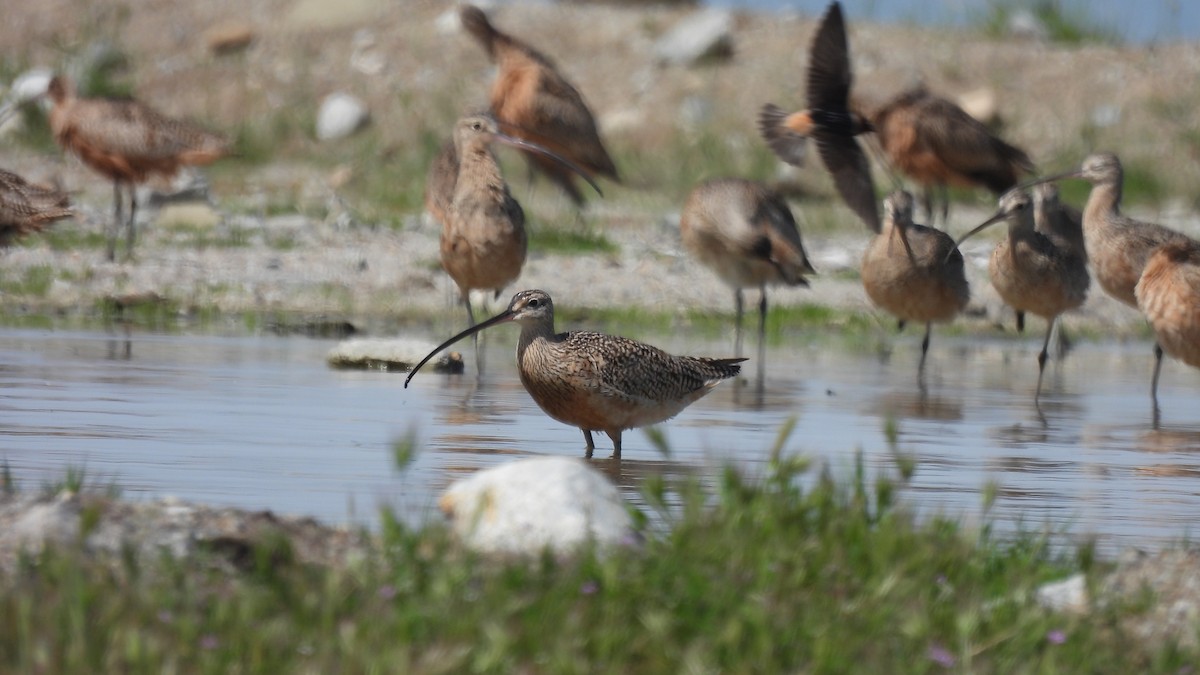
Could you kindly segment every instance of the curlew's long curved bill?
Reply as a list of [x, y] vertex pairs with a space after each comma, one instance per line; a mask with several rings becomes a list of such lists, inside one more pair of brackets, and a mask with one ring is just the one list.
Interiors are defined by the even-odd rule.
[[515, 147], [535, 152], [550, 158], [554, 160], [573, 171], [586, 181], [603, 198], [603, 193], [598, 185], [584, 169], [568, 159], [541, 145], [500, 132], [496, 132], [492, 134], [493, 140]]
[[451, 345], [463, 339], [492, 326], [512, 320], [514, 315], [510, 308], [498, 315], [469, 328], [450, 338], [435, 348], [416, 365], [412, 369], [406, 378], [404, 384], [405, 389], [421, 367], [433, 357]]
[[[1002, 211], [998, 211], [987, 220], [965, 234], [955, 241], [955, 246], [954, 250], [958, 249], [964, 241], [982, 231], [988, 227], [1007, 218], [1008, 213]], [[947, 261], [953, 253], [953, 249], [947, 256]]]
[[1032, 179], [1023, 183], [1019, 184], [1009, 191], [1025, 190], [1040, 184], [1054, 182], [1069, 178], [1078, 178], [1082, 177], [1082, 173], [1080, 169], [1072, 170], [1048, 176]]

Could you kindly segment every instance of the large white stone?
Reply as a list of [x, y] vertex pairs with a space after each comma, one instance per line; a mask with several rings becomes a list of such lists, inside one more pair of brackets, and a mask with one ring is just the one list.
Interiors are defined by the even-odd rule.
[[536, 554], [548, 548], [557, 553], [566, 553], [591, 540], [604, 547], [632, 541], [632, 520], [616, 487], [583, 460], [557, 456], [518, 460], [478, 472], [451, 485], [439, 500], [439, 505], [451, 521], [453, 530], [467, 546], [482, 552], [496, 554]]
[[364, 102], [349, 94], [338, 92], [328, 96], [323, 100], [318, 113], [316, 124], [316, 135], [319, 140], [332, 140], [348, 137], [365, 125], [369, 118], [369, 112]]

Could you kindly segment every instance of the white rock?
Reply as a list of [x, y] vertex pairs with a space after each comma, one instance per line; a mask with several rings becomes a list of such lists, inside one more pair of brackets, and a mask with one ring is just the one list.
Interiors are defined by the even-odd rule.
[[369, 121], [369, 113], [365, 103], [353, 96], [345, 93], [338, 92], [327, 96], [323, 101], [319, 110], [316, 123], [316, 135], [319, 140], [333, 140], [350, 136], [364, 126]]
[[[340, 342], [327, 355], [327, 362], [333, 367], [393, 370], [407, 370], [419, 363], [436, 345], [425, 341], [401, 338], [356, 338]], [[427, 365], [430, 369], [440, 372], [463, 372], [463, 362], [461, 354], [457, 352], [445, 352]]]
[[481, 552], [499, 554], [537, 554], [547, 548], [557, 553], [565, 553], [590, 540], [604, 547], [629, 541], [632, 537], [632, 520], [617, 489], [608, 479], [579, 459], [551, 456], [518, 460], [478, 472], [451, 485], [439, 500], [439, 506], [451, 520], [453, 530], [466, 545]]
[[660, 63], [683, 65], [690, 65], [708, 58], [729, 56], [732, 52], [733, 40], [733, 15], [728, 10], [710, 9], [692, 15], [682, 20], [658, 40], [654, 48], [657, 59]]
[[985, 125], [991, 125], [998, 120], [999, 111], [996, 93], [989, 87], [982, 87], [963, 94], [958, 97], [958, 104], [966, 113]]
[[14, 80], [10, 89], [10, 95], [13, 100], [20, 102], [29, 101], [47, 92], [49, 83], [54, 76], [54, 70], [47, 68], [34, 68], [23, 73]]
[[1056, 611], [1082, 614], [1088, 612], [1089, 604], [1085, 576], [1080, 573], [1061, 581], [1045, 584], [1037, 590], [1036, 597], [1039, 604], [1046, 608]]
[[1007, 28], [1009, 35], [1015, 38], [1043, 42], [1049, 39], [1049, 32], [1045, 24], [1028, 9], [1019, 8], [1009, 18]]

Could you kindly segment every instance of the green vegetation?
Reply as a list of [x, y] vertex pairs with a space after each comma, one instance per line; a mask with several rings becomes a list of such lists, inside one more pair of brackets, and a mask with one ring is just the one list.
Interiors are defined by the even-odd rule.
[[616, 254], [619, 250], [618, 246], [604, 235], [591, 229], [585, 230], [576, 230], [561, 226], [537, 226], [529, 230], [529, 247], [532, 252], [575, 255], [585, 255], [597, 253], [606, 254]]
[[26, 268], [18, 277], [11, 272], [0, 271], [0, 293], [7, 295], [42, 298], [47, 295], [55, 278], [55, 269], [45, 264]]
[[1077, 2], [1070, 0], [991, 0], [976, 21], [987, 35], [994, 37], [1003, 37], [1008, 35], [1009, 21], [1018, 10], [1028, 11], [1046, 28], [1049, 39], [1056, 43], [1074, 45], [1088, 43], [1116, 44], [1120, 41], [1114, 29], [1097, 25], [1091, 18], [1090, 8], [1086, 2]]
[[[65, 546], [22, 557], [15, 570], [0, 577], [0, 670], [18, 672], [607, 672], [634, 673], [691, 672], [1031, 672], [1176, 673], [1198, 656], [1170, 646], [1157, 649], [1122, 625], [1144, 607], [1107, 605], [1084, 617], [1058, 615], [1039, 608], [1031, 597], [1038, 586], [1079, 571], [1100, 573], [1090, 547], [1057, 554], [1044, 537], [1025, 534], [1002, 540], [987, 525], [976, 533], [943, 516], [920, 521], [900, 503], [906, 481], [920, 468], [893, 444], [896, 468], [870, 477], [860, 454], [843, 479], [826, 470], [813, 475], [806, 459], [784, 453], [786, 427], [772, 450], [765, 475], [754, 480], [729, 469], [707, 488], [694, 478], [649, 478], [642, 484], [644, 545], [607, 552], [586, 550], [571, 559], [547, 555], [528, 560], [488, 560], [461, 549], [440, 524], [413, 531], [387, 512], [375, 548], [344, 566], [303, 564], [284, 534], [255, 539], [231, 566], [219, 564], [221, 550], [184, 560], [126, 552], [111, 559], [94, 559], [81, 547]], [[415, 453], [416, 439], [407, 436], [394, 446], [395, 462], [404, 467]], [[85, 502], [81, 538], [98, 524], [102, 507]], [[82, 473], [69, 482], [82, 489]]]

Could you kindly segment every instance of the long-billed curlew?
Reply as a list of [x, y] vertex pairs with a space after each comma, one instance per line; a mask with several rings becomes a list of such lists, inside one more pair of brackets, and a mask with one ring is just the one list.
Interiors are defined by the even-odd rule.
[[[1061, 202], [1058, 187], [1053, 183], [1042, 183], [1033, 187], [1034, 219], [1036, 231], [1047, 237], [1058, 250], [1071, 252], [1087, 263], [1087, 255], [1082, 232], [1082, 214], [1078, 209]], [[1015, 310], [1018, 332], [1024, 332], [1025, 316], [1024, 310]]]
[[1008, 223], [1008, 236], [999, 241], [990, 256], [989, 273], [992, 284], [1003, 300], [1019, 313], [1030, 312], [1047, 320], [1047, 329], [1041, 352], [1038, 356], [1039, 373], [1035, 395], [1035, 403], [1039, 398], [1049, 344], [1055, 323], [1063, 312], [1078, 308], [1085, 302], [1090, 281], [1084, 258], [1070, 248], [1061, 246], [1035, 228], [1034, 207], [1030, 196], [1025, 190], [1013, 190], [1001, 197], [997, 213], [959, 239], [957, 245], [991, 225], [1006, 219]]
[[471, 325], [476, 324], [468, 295], [472, 289], [494, 290], [496, 296], [519, 276], [526, 256], [527, 242], [523, 209], [510, 192], [491, 149], [492, 142], [503, 143], [562, 162], [567, 170], [578, 170], [563, 158], [541, 146], [500, 132], [494, 119], [487, 115], [468, 115], [456, 123], [453, 135], [453, 153], [448, 154], [446, 147], [434, 161], [427, 182], [426, 204], [443, 225], [440, 241], [441, 264], [458, 286]]
[[813, 137], [824, 164], [833, 177], [836, 188], [846, 203], [872, 231], [879, 231], [880, 224], [877, 204], [869, 162], [854, 136], [873, 130], [870, 121], [849, 107], [849, 98], [852, 76], [843, 16], [839, 2], [830, 3], [811, 44], [807, 74], [806, 109], [789, 114], [770, 102], [761, 109], [759, 120], [760, 132], [772, 150], [784, 161], [797, 166], [802, 165], [805, 157], [805, 138]]
[[520, 381], [541, 409], [553, 419], [583, 430], [588, 458], [594, 451], [593, 431], [604, 431], [613, 441], [615, 458], [621, 456], [621, 435], [624, 430], [655, 424], [671, 418], [710, 391], [722, 380], [737, 376], [744, 358], [718, 359], [671, 355], [650, 345], [621, 337], [586, 331], [554, 332], [553, 302], [548, 294], [540, 289], [517, 292], [504, 312], [445, 341], [413, 368], [405, 382], [405, 387], [425, 362], [450, 345], [493, 325], [514, 321], [522, 325], [516, 353]]
[[28, 182], [19, 175], [0, 168], [0, 247], [7, 246], [20, 237], [43, 229], [55, 221], [72, 217], [74, 213], [70, 206], [67, 194], [55, 188]]
[[894, 165], [923, 186], [923, 204], [931, 221], [934, 215], [934, 190], [940, 192], [942, 222], [947, 221], [949, 205], [947, 186], [984, 187], [998, 196], [1015, 186], [1023, 173], [1032, 173], [1036, 168], [1026, 153], [996, 136], [984, 125], [947, 99], [934, 95], [923, 87], [916, 87], [895, 96], [870, 116], [875, 131], [884, 150]]
[[[461, 24], [481, 44], [498, 68], [490, 93], [490, 110], [506, 131], [515, 136], [540, 145], [568, 159], [585, 170], [589, 176], [602, 176], [619, 183], [618, 172], [601, 139], [593, 116], [580, 93], [557, 69], [548, 57], [514, 37], [495, 28], [481, 9], [466, 4], [460, 11]], [[582, 206], [585, 200], [572, 175], [562, 164], [539, 155], [526, 154], [531, 166], [545, 175], [563, 190], [577, 206]]]
[[228, 141], [222, 136], [189, 123], [165, 116], [146, 105], [130, 99], [78, 98], [69, 80], [60, 75], [52, 78], [47, 92], [54, 104], [50, 117], [51, 130], [58, 144], [78, 157], [89, 167], [113, 181], [114, 191], [114, 220], [108, 240], [107, 257], [111, 262], [115, 257], [116, 240], [122, 219], [123, 205], [122, 186], [127, 187], [129, 208], [126, 230], [127, 253], [131, 256], [135, 237], [135, 220], [137, 205], [135, 186], [153, 175], [173, 176], [181, 166], [206, 165], [227, 154], [230, 148]]
[[926, 328], [922, 344], [922, 354], [918, 371], [923, 372], [933, 322], [950, 321], [964, 309], [969, 299], [969, 287], [964, 274], [963, 258], [950, 236], [939, 230], [912, 222], [913, 196], [905, 191], [897, 191], [886, 197], [882, 229], [869, 243], [862, 260], [861, 276], [866, 293], [875, 304], [897, 317], [902, 325], [909, 320], [923, 322]]
[[[1133, 219], [1120, 212], [1123, 182], [1123, 170], [1118, 157], [1110, 153], [1092, 154], [1084, 160], [1079, 169], [1038, 179], [1030, 185], [1070, 178], [1081, 178], [1090, 182], [1092, 187], [1083, 212], [1083, 235], [1087, 253], [1095, 278], [1106, 293], [1129, 306], [1139, 308], [1135, 289], [1142, 276], [1147, 260], [1155, 249], [1167, 243], [1178, 242], [1191, 246], [1200, 246], [1195, 240], [1163, 226]], [[1157, 385], [1162, 359], [1162, 345], [1155, 343], [1155, 362], [1151, 386], [1152, 401], [1157, 401]]]
[[736, 178], [724, 178], [705, 181], [692, 190], [683, 207], [680, 224], [682, 240], [685, 247], [734, 289], [736, 316], [736, 356], [742, 356], [742, 319], [744, 312], [743, 288], [756, 288], [760, 291], [759, 313], [759, 359], [763, 356], [767, 307], [766, 285], [809, 285], [804, 275], [815, 273], [806, 255], [798, 228], [785, 200], [758, 182]]
[[1200, 368], [1200, 244], [1183, 240], [1175, 240], [1156, 248], [1148, 258], [1140, 279], [1135, 288], [1135, 295], [1139, 306], [1153, 327], [1159, 344], [1165, 352], [1191, 366]]

